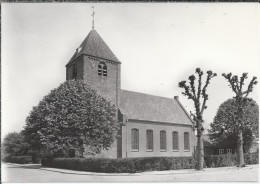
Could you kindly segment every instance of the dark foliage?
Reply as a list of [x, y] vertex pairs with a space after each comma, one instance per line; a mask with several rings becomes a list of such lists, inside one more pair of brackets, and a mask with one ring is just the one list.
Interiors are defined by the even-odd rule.
[[9, 156], [2, 159], [3, 162], [7, 162], [21, 164], [27, 164], [32, 163], [32, 157], [30, 156]]
[[[236, 166], [238, 165], [237, 156], [235, 154], [229, 155], [214, 155], [206, 156], [204, 157], [205, 161], [207, 167], [227, 167]], [[248, 164], [258, 164], [259, 162], [259, 157], [258, 153], [254, 153], [250, 154], [244, 154], [245, 163]]]
[[250, 154], [246, 154], [244, 155], [245, 163], [248, 164], [259, 164], [259, 153], [257, 152], [255, 153]]
[[39, 151], [31, 150], [29, 150], [27, 154], [28, 156], [29, 154], [32, 158], [32, 163], [40, 163], [41, 159], [40, 160], [40, 155]]
[[20, 133], [14, 132], [6, 135], [3, 140], [2, 147], [2, 153], [4, 157], [13, 156], [20, 156], [26, 154], [28, 150], [28, 144], [25, 143], [24, 136]]
[[43, 161], [43, 166], [75, 170], [92, 172], [113, 173], [132, 173], [148, 171], [174, 170], [179, 169], [190, 169], [195, 167], [195, 160], [191, 157], [145, 157], [141, 158], [126, 158], [120, 159], [98, 158], [56, 158], [52, 160], [50, 158], [47, 162], [47, 159]]
[[26, 125], [23, 133], [26, 137], [26, 141], [30, 144], [32, 150], [40, 151], [43, 156], [50, 155], [57, 157], [62, 157], [68, 155], [69, 150], [76, 150], [83, 155], [84, 150], [87, 145], [88, 149], [87, 152], [96, 153], [103, 149], [107, 149], [111, 145], [115, 138], [119, 125], [116, 119], [116, 114], [117, 112], [115, 106], [99, 95], [82, 81], [78, 80], [70, 81], [66, 81], [57, 88], [52, 91], [40, 101], [39, 105], [33, 108], [26, 120]]
[[243, 73], [241, 77], [239, 77], [236, 75], [232, 75], [232, 73], [228, 73], [228, 74], [223, 73], [222, 76], [227, 80], [230, 87], [235, 94], [234, 100], [235, 99], [234, 104], [235, 110], [234, 112], [230, 111], [230, 116], [233, 123], [234, 131], [237, 136], [237, 148], [238, 164], [241, 168], [242, 167], [244, 166], [243, 137], [243, 130], [250, 128], [251, 128], [250, 121], [251, 120], [245, 118], [247, 114], [245, 111], [247, 103], [251, 101], [251, 99], [247, 97], [253, 90], [255, 86], [258, 82], [257, 77], [253, 77], [249, 83], [247, 87], [246, 87], [244, 82], [248, 77], [248, 73]]
[[52, 155], [45, 155], [45, 157], [41, 159], [41, 162], [42, 166], [47, 167], [52, 167], [53, 166], [53, 162], [54, 158]]
[[[211, 135], [210, 133], [210, 138], [215, 145], [219, 147], [220, 146], [224, 148], [231, 148], [236, 149], [237, 135], [234, 124], [235, 124], [234, 120], [232, 115], [236, 112], [236, 104], [235, 99], [229, 99], [220, 105], [220, 106], [214, 119], [213, 123], [210, 124], [211, 128], [209, 131], [213, 133]], [[248, 122], [247, 127], [244, 127], [242, 132], [243, 134], [243, 146], [249, 148], [252, 144], [254, 140], [254, 135], [258, 135], [259, 113], [259, 108], [256, 102], [252, 100], [248, 101], [247, 100], [244, 110], [245, 115], [243, 117], [243, 121], [247, 121]]]

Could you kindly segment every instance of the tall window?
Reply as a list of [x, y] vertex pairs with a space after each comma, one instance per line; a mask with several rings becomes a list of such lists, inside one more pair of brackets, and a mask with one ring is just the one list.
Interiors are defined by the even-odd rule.
[[232, 149], [227, 149], [227, 154], [232, 154]]
[[179, 150], [179, 146], [178, 133], [179, 132], [176, 131], [172, 132], [172, 142], [173, 150]]
[[189, 133], [188, 132], [184, 132], [184, 150], [188, 151], [189, 149], [190, 151], [190, 146]]
[[162, 130], [161, 132], [160, 130], [160, 149], [162, 150], [166, 150], [166, 131]]
[[137, 129], [132, 129], [131, 132], [131, 136], [132, 150], [139, 150], [139, 130]]
[[147, 145], [147, 150], [153, 150], [153, 131], [152, 130], [148, 130], [146, 131]]
[[76, 64], [74, 64], [72, 70], [72, 77], [73, 79], [77, 79], [77, 68]]
[[98, 66], [98, 75], [101, 76], [107, 76], [107, 67], [105, 63], [106, 62], [100, 62]]
[[224, 153], [224, 149], [219, 149], [219, 155], [223, 155]]

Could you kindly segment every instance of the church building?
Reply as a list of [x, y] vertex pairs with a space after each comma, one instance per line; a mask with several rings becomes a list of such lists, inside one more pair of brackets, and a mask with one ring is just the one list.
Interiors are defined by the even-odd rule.
[[99, 156], [102, 157], [115, 158], [169, 156], [177, 157], [184, 156], [193, 156], [196, 143], [196, 138], [191, 118], [180, 102], [177, 96], [173, 98], [169, 98], [151, 95], [127, 90], [121, 89], [121, 63], [113, 53], [94, 28], [93, 28], [82, 43], [78, 48], [66, 66], [66, 80], [70, 80], [74, 79], [83, 80], [92, 88], [112, 103], [114, 103], [118, 109], [118, 118], [122, 125], [119, 132], [119, 138], [115, 140], [113, 144], [109, 150], [103, 150]]

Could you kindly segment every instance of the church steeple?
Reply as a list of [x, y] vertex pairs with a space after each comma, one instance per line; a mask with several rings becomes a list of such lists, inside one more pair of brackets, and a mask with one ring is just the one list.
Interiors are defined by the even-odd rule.
[[120, 83], [121, 63], [97, 32], [95, 29], [92, 29], [84, 40], [81, 44], [76, 50], [74, 54], [66, 66], [66, 79], [68, 80], [77, 79], [84, 80], [91, 88], [96, 90], [99, 94], [107, 98], [108, 100], [117, 105], [118, 103], [118, 98], [120, 87]]
[[92, 29], [84, 40], [81, 44], [76, 50], [76, 51], [73, 56], [70, 60], [67, 65], [68, 65], [81, 55], [83, 54], [84, 55], [93, 56], [98, 58], [105, 59], [116, 62], [120, 62], [113, 52], [111, 50], [103, 40], [97, 32], [96, 30]]
[[116, 62], [120, 63], [120, 62], [114, 54], [100, 36], [95, 29], [94, 24], [94, 17], [95, 15], [94, 6], [92, 6], [92, 15], [91, 13], [92, 19], [92, 29], [84, 40], [81, 44], [76, 50], [74, 54], [66, 66], [73, 62], [75, 60], [82, 55], [84, 55], [93, 56], [98, 58], [105, 59]]

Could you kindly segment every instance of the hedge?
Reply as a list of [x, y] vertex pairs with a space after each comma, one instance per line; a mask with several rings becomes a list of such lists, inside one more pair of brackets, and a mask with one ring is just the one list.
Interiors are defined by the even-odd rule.
[[256, 153], [246, 154], [244, 155], [244, 159], [246, 164], [259, 164], [259, 155], [257, 151]]
[[[196, 160], [192, 157], [150, 157], [128, 158], [115, 159], [109, 158], [54, 158], [49, 157], [49, 158], [42, 159], [42, 165], [47, 167], [51, 167], [65, 169], [84, 171], [91, 172], [114, 173], [132, 173], [148, 171], [176, 170], [179, 169], [194, 169], [196, 166]], [[237, 155], [210, 155], [205, 157], [204, 167], [220, 167], [237, 166]], [[244, 154], [244, 159], [246, 164], [258, 164], [259, 160], [257, 152], [252, 154]]]
[[32, 163], [40, 163], [41, 161], [40, 155], [39, 151], [34, 151], [30, 150], [27, 154], [31, 156], [32, 156]]
[[[237, 155], [235, 154], [231, 155], [215, 155], [205, 156], [204, 158], [206, 167], [225, 167], [234, 166], [238, 165], [237, 159]], [[258, 153], [252, 153], [250, 154], [244, 154], [244, 158], [245, 164], [258, 164], [259, 162]]]
[[25, 164], [32, 163], [32, 156], [8, 156], [4, 158], [3, 161], [6, 162], [21, 164]]
[[47, 160], [46, 159], [41, 162], [43, 166], [75, 170], [92, 172], [113, 173], [132, 173], [148, 171], [176, 170], [177, 169], [191, 169], [195, 167], [195, 160], [191, 157], [142, 157], [138, 158], [123, 158], [119, 159], [105, 158], [56, 158], [51, 161], [51, 159]]

